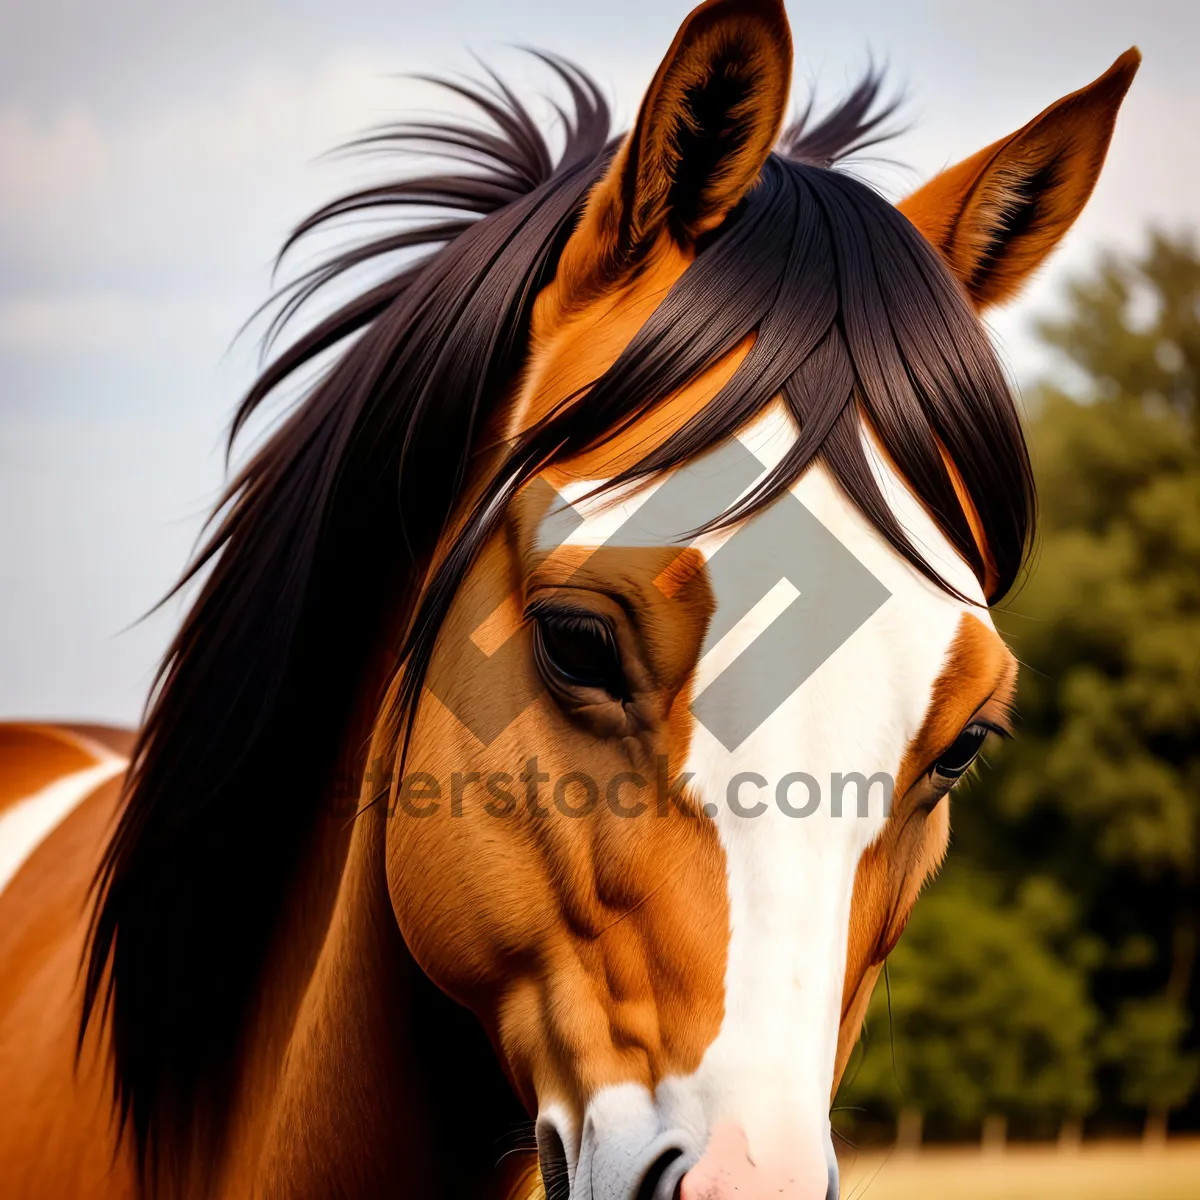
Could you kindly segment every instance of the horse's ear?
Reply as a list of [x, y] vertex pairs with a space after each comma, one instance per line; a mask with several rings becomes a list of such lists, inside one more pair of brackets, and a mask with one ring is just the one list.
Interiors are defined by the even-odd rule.
[[940, 252], [980, 309], [1011, 297], [1067, 232], [1091, 194], [1107, 152], [1118, 111], [1141, 61], [1139, 50], [1131, 47], [1096, 81], [1056, 102], [1023, 128], [936, 176], [898, 206]]
[[684, 247], [719, 224], [753, 185], [777, 137], [784, 114], [792, 67], [792, 46], [782, 0], [706, 0], [685, 19], [645, 95], [635, 125], [590, 203], [610, 264], [617, 266], [633, 260], [666, 230]]

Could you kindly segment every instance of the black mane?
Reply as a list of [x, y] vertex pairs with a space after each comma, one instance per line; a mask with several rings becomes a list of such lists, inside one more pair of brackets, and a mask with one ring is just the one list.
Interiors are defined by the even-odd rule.
[[410, 712], [443, 614], [495, 517], [487, 505], [551, 460], [577, 451], [633, 420], [757, 329], [755, 348], [710, 408], [640, 465], [636, 475], [681, 462], [727, 436], [781, 392], [803, 428], [795, 450], [735, 516], [767, 503], [817, 458], [827, 465], [865, 515], [915, 568], [936, 579], [879, 494], [859, 440], [861, 410], [950, 541], [983, 579], [984, 567], [936, 443], [946, 446], [978, 511], [1004, 592], [1017, 576], [1031, 529], [1032, 493], [1024, 444], [1005, 380], [967, 300], [934, 251], [893, 207], [832, 164], [879, 138], [879, 75], [872, 74], [820, 124], [803, 121], [786, 132], [756, 186], [581, 405], [569, 405], [513, 447], [442, 567], [428, 580], [425, 571], [499, 404], [522, 364], [532, 305], [616, 145], [600, 89], [577, 67], [545, 57], [566, 94], [557, 154], [524, 104], [495, 76], [483, 86], [453, 85], [484, 117], [483, 124], [419, 122], [383, 130], [367, 143], [456, 159], [459, 168], [356, 192], [314, 213], [287, 243], [331, 221], [384, 210], [423, 218], [342, 252], [284, 292], [273, 334], [325, 285], [363, 263], [407, 251], [405, 265], [299, 337], [268, 365], [239, 408], [231, 436], [275, 389], [318, 360], [332, 362], [283, 424], [233, 479], [186, 581], [208, 574], [161, 668], [131, 764], [125, 809], [103, 860], [86, 967], [85, 1024], [99, 1010], [111, 1014], [117, 1111], [134, 1136], [140, 1163], [152, 1174], [163, 1150], [184, 1154], [204, 1121], [218, 1138], [238, 1041], [285, 895], [312, 840], [368, 654], [397, 592], [416, 610], [402, 656]]

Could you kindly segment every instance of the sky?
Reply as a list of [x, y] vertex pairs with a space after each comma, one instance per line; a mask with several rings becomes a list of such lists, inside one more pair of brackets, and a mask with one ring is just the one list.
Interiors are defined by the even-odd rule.
[[[545, 75], [513, 47], [546, 47], [576, 60], [601, 81], [624, 128], [687, 8], [687, 0], [607, 0], [603, 3], [364, 0], [0, 0], [0, 716], [71, 717], [134, 723], [181, 610], [177, 601], [140, 620], [177, 578], [224, 480], [223, 436], [233, 407], [255, 373], [258, 348], [243, 324], [270, 293], [272, 257], [288, 230], [312, 208], [388, 167], [325, 154], [369, 126], [441, 101], [405, 74], [478, 72], [474, 53], [527, 89], [545, 86]], [[911, 128], [886, 151], [898, 164], [863, 169], [894, 200], [931, 174], [1023, 124], [1049, 103], [1093, 78], [1130, 44], [1140, 44], [1146, 59], [1122, 113], [1105, 171], [1088, 208], [1049, 265], [1016, 305], [990, 318], [997, 346], [1021, 386], [1061, 369], [1031, 337], [1032, 318], [1052, 309], [1065, 281], [1106, 248], [1137, 248], [1151, 222], [1173, 230], [1200, 224], [1200, 77], [1193, 64], [1200, 35], [1200, 5], [1180, 0], [1014, 0], [991, 6], [952, 0], [828, 0], [820, 4], [788, 3], [798, 63], [792, 102], [838, 97], [871, 60], [887, 64]]]

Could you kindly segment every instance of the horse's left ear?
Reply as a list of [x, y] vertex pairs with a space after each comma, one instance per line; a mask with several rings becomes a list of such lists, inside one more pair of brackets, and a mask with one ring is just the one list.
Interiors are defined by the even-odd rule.
[[618, 268], [634, 260], [666, 230], [683, 247], [718, 225], [754, 183], [777, 137], [784, 114], [792, 68], [792, 45], [782, 0], [706, 0], [685, 19], [646, 93], [635, 126], [589, 203], [610, 265]]
[[1067, 232], [1091, 194], [1107, 152], [1118, 111], [1142, 59], [1138, 50], [1131, 47], [1096, 81], [1056, 102], [1020, 130], [937, 175], [898, 207], [941, 253], [980, 310], [1012, 296]]

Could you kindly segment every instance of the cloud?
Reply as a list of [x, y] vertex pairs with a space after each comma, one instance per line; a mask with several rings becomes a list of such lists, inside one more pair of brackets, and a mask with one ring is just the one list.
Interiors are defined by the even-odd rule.
[[[126, 118], [104, 117], [78, 108], [40, 117], [12, 107], [0, 110], [0, 158], [10, 182], [0, 193], [0, 348], [16, 352], [180, 349], [220, 356], [241, 323], [269, 293], [272, 256], [296, 221], [332, 197], [397, 172], [395, 160], [327, 153], [367, 130], [416, 109], [461, 107], [453, 98], [422, 83], [389, 75], [376, 63], [360, 58], [335, 58], [310, 75], [258, 70], [219, 102], [176, 105]], [[319, 247], [354, 235], [344, 229], [315, 242], [294, 261], [309, 262]], [[525, 60], [520, 69], [545, 87], [548, 75]]]
[[83, 109], [42, 118], [12, 107], [0, 111], [0, 160], [5, 163], [7, 185], [0, 195], [0, 261], [6, 279], [120, 278], [179, 279], [209, 278], [229, 268], [244, 270], [247, 258], [260, 270], [285, 227], [330, 190], [331, 182], [363, 177], [367, 169], [340, 161], [315, 170], [314, 159], [324, 151], [402, 108], [414, 87], [386, 77], [369, 62], [334, 60], [311, 78], [257, 73], [217, 104], [168, 107], [125, 120], [104, 122]]

